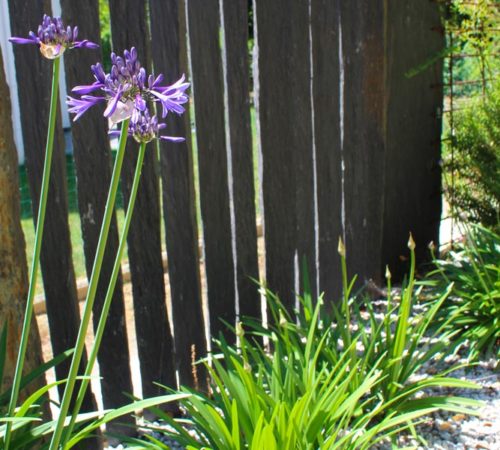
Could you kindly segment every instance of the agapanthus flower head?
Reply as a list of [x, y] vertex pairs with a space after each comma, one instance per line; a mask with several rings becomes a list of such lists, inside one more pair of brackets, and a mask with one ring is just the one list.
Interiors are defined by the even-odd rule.
[[66, 49], [77, 48], [98, 48], [98, 45], [87, 40], [77, 41], [78, 31], [78, 27], [65, 27], [61, 18], [57, 17], [52, 18], [48, 15], [44, 15], [42, 22], [39, 26], [36, 34], [32, 31], [29, 32], [28, 38], [12, 37], [8, 41], [18, 44], [33, 44], [38, 45], [43, 56], [49, 59], [55, 59], [59, 57], [64, 53]]
[[[166, 140], [174, 142], [183, 142], [185, 139], [181, 137], [176, 137], [161, 135], [160, 131], [166, 127], [166, 123], [159, 123], [156, 115], [151, 115], [147, 108], [143, 111], [135, 110], [130, 121], [128, 131], [128, 136], [133, 137], [136, 142], [141, 143], [148, 143], [155, 139]], [[108, 133], [113, 136], [118, 136], [121, 132], [114, 130]]]
[[[185, 92], [189, 86], [184, 76], [172, 85], [163, 86], [163, 75], [156, 76], [148, 75], [139, 62], [136, 49], [124, 50], [123, 57], [111, 54], [112, 67], [109, 73], [105, 73], [102, 65], [98, 63], [91, 67], [95, 80], [91, 85], [79, 86], [73, 88], [72, 92], [81, 96], [79, 100], [68, 96], [69, 111], [76, 114], [76, 121], [85, 111], [96, 103], [96, 100], [108, 102], [104, 114], [114, 124], [131, 117], [136, 110], [142, 112], [146, 110], [148, 101], [162, 103], [162, 117], [166, 116], [168, 112], [175, 112], [181, 115], [185, 110], [183, 106], [189, 99]], [[103, 96], [97, 97], [87, 95], [99, 90]]]

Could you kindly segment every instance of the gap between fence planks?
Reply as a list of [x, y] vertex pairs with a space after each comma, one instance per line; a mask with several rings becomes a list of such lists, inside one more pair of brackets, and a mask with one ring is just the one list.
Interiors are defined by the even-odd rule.
[[[88, 287], [88, 281], [86, 277], [82, 277], [77, 280], [77, 295], [80, 302], [85, 300]], [[35, 301], [34, 310], [36, 315], [46, 314], [46, 306], [44, 293], [36, 296]], [[131, 282], [131, 277], [128, 259], [122, 263], [122, 279], [124, 284]], [[163, 269], [166, 274], [168, 267], [167, 251], [162, 252]], [[263, 238], [263, 227], [260, 221], [257, 225], [257, 238]], [[202, 253], [202, 242], [200, 239], [198, 249], [200, 256]]]

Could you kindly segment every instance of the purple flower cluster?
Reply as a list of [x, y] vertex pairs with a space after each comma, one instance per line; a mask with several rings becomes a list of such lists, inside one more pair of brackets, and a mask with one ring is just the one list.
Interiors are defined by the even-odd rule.
[[[188, 102], [188, 97], [185, 92], [189, 86], [184, 76], [171, 85], [162, 85], [164, 77], [160, 74], [159, 76], [147, 75], [146, 71], [139, 62], [136, 49], [132, 47], [131, 51], [125, 50], [123, 57], [111, 54], [112, 67], [110, 73], [105, 73], [102, 65], [98, 63], [91, 67], [95, 80], [92, 84], [74, 87], [71, 91], [80, 98], [68, 97], [69, 112], [75, 113], [75, 122], [90, 108], [98, 103], [103, 102], [108, 103], [103, 115], [108, 118], [111, 126], [126, 119], [130, 119], [128, 134], [137, 141], [144, 143], [156, 138], [170, 140], [175, 142], [182, 141], [183, 138], [160, 136], [160, 130], [164, 128], [166, 124], [159, 124], [157, 117], [148, 111], [148, 103], [159, 102], [162, 106], [162, 117], [166, 117], [169, 111], [181, 114], [185, 111], [184, 104]], [[93, 95], [97, 90], [100, 95]], [[112, 136], [117, 133], [111, 132]]]
[[38, 28], [37, 33], [30, 31], [28, 38], [14, 37], [10, 37], [9, 42], [17, 44], [33, 44], [38, 45], [43, 56], [49, 59], [55, 59], [59, 57], [64, 53], [66, 49], [77, 48], [98, 48], [98, 45], [87, 40], [77, 41], [78, 31], [78, 27], [71, 28], [70, 26], [65, 27], [60, 17], [56, 17], [52, 18], [48, 15], [44, 15], [42, 23]]
[[[138, 143], [147, 143], [155, 139], [167, 140], [174, 142], [182, 142], [186, 140], [182, 137], [161, 136], [160, 131], [166, 127], [166, 123], [159, 123], [156, 115], [151, 116], [147, 108], [145, 111], [135, 111], [129, 124], [128, 133], [129, 136], [134, 138]], [[121, 133], [117, 130], [112, 130], [109, 134], [115, 137], [119, 136]]]
[[[114, 124], [131, 117], [135, 111], [145, 112], [148, 101], [161, 103], [163, 110], [162, 117], [166, 116], [168, 112], [183, 113], [185, 109], [182, 105], [188, 101], [188, 96], [184, 93], [189, 86], [185, 81], [184, 76], [172, 85], [162, 87], [163, 75], [155, 77], [151, 75], [147, 76], [146, 70], [142, 67], [137, 58], [137, 50], [133, 48], [129, 51], [125, 50], [123, 58], [112, 53], [111, 57], [112, 65], [110, 73], [106, 74], [100, 63], [92, 66], [92, 70], [95, 80], [91, 85], [77, 86], [71, 91], [81, 97], [79, 98], [68, 97], [68, 103], [71, 112], [76, 114], [75, 121], [91, 107], [99, 102], [106, 101], [107, 105], [104, 114]], [[101, 91], [102, 96], [88, 95], [96, 91]]]

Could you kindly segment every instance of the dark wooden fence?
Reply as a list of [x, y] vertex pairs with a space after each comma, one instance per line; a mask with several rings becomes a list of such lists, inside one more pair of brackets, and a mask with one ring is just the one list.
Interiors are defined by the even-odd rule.
[[[204, 387], [205, 378], [200, 368], [194, 369], [191, 361], [207, 354], [201, 287], [205, 285], [211, 336], [223, 333], [231, 340], [223, 322], [234, 324], [238, 314], [260, 317], [261, 299], [251, 279], [259, 277], [256, 216], [262, 217], [266, 260], [260, 277], [292, 308], [306, 262], [313, 288], [332, 302], [340, 297], [340, 275], [337, 248], [339, 236], [346, 242], [349, 271], [358, 274], [361, 283], [371, 278], [379, 281], [386, 262], [398, 273], [403, 272], [408, 234], [411, 230], [419, 246], [418, 260], [425, 260], [426, 244], [437, 241], [441, 207], [440, 192], [441, 61], [435, 62], [410, 79], [405, 73], [432, 59], [444, 46], [437, 3], [428, 0], [387, 2], [367, 0], [253, 0], [250, 28], [248, 0], [110, 0], [112, 44], [117, 53], [135, 45], [145, 66], [173, 81], [183, 72], [189, 75], [194, 108], [182, 117], [168, 116], [168, 133], [186, 136], [186, 144], [160, 143], [159, 154], [152, 145], [148, 152], [128, 244], [138, 348], [144, 396], [156, 394], [155, 380], [174, 387], [176, 369], [182, 384]], [[42, 269], [52, 342], [55, 353], [73, 346], [78, 322], [75, 280], [69, 236], [61, 128], [59, 124], [42, 260]], [[101, 109], [95, 108], [72, 126], [79, 204], [88, 274], [92, 266], [110, 175], [111, 153]], [[50, 66], [37, 55], [35, 48], [14, 49], [21, 102], [26, 159], [33, 198], [38, 199], [42, 165], [49, 90]], [[111, 314], [99, 357], [104, 405], [113, 408], [127, 401], [123, 394], [132, 390], [121, 280], [117, 285]], [[63, 19], [80, 27], [80, 35], [99, 42], [98, 0], [80, 2], [62, 0]], [[25, 35], [50, 7], [39, 0], [9, 0], [13, 35]], [[100, 59], [99, 52], [75, 51], [64, 57], [68, 87], [91, 81], [90, 65]], [[94, 312], [98, 317], [118, 237], [114, 220]], [[161, 226], [165, 226], [173, 330], [169, 327], [162, 261]], [[129, 143], [121, 184], [126, 205], [129, 193], [137, 146]], [[204, 281], [201, 280], [195, 193], [201, 205]], [[200, 189], [195, 189], [192, 144], [196, 143]], [[255, 186], [253, 144], [258, 146], [259, 185]], [[257, 134], [252, 135], [251, 105], [255, 106]], [[253, 63], [249, 55], [249, 38], [254, 46]], [[63, 379], [67, 366], [60, 366], [57, 375]], [[260, 204], [256, 209], [255, 192], [259, 192]], [[197, 125], [192, 136], [190, 119]]]

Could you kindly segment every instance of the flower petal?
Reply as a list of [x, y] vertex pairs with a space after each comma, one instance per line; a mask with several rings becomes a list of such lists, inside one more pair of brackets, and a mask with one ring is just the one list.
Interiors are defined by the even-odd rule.
[[17, 37], [11, 37], [8, 39], [10, 43], [17, 44], [37, 44], [39, 43], [38, 39], [34, 39]]
[[108, 135], [113, 138], [119, 137], [121, 133], [121, 131], [119, 130], [112, 130], [108, 132]]
[[163, 136], [158, 137], [162, 140], [170, 141], [173, 142], [177, 143], [184, 142], [185, 140], [185, 138], [181, 137]]
[[87, 94], [96, 90], [104, 87], [103, 83], [95, 82], [91, 85], [85, 85], [77, 86], [72, 89], [72, 92], [78, 95], [80, 95]]
[[67, 99], [67, 103], [70, 108], [67, 110], [71, 113], [77, 114], [76, 115], [73, 120], [75, 121], [79, 119], [89, 108], [100, 102], [106, 99], [102, 97], [97, 97], [85, 95], [80, 99], [75, 98], [68, 96]]
[[94, 49], [99, 48], [99, 45], [93, 42], [86, 40], [82, 40], [84, 41], [76, 41], [73, 43], [73, 47], [76, 48], [83, 48]]
[[119, 101], [123, 92], [123, 91], [122, 87], [119, 87], [113, 98], [109, 100], [108, 105], [105, 111], [104, 112], [104, 116], [106, 117], [110, 117], [115, 111], [117, 107]]
[[110, 125], [110, 129], [114, 125], [123, 121], [131, 117], [135, 111], [134, 102], [128, 99], [126, 103], [119, 101], [110, 116], [108, 116], [109, 121]]
[[151, 94], [155, 96], [161, 103], [163, 108], [162, 117], [166, 117], [167, 113], [170, 111], [176, 112], [177, 114], [181, 114], [186, 110], [179, 103], [172, 100], [168, 97], [158, 92], [151, 90]]
[[140, 111], [145, 111], [147, 107], [147, 105], [145, 101], [142, 97], [140, 93], [136, 95], [134, 103], [135, 104], [135, 108], [139, 110]]

